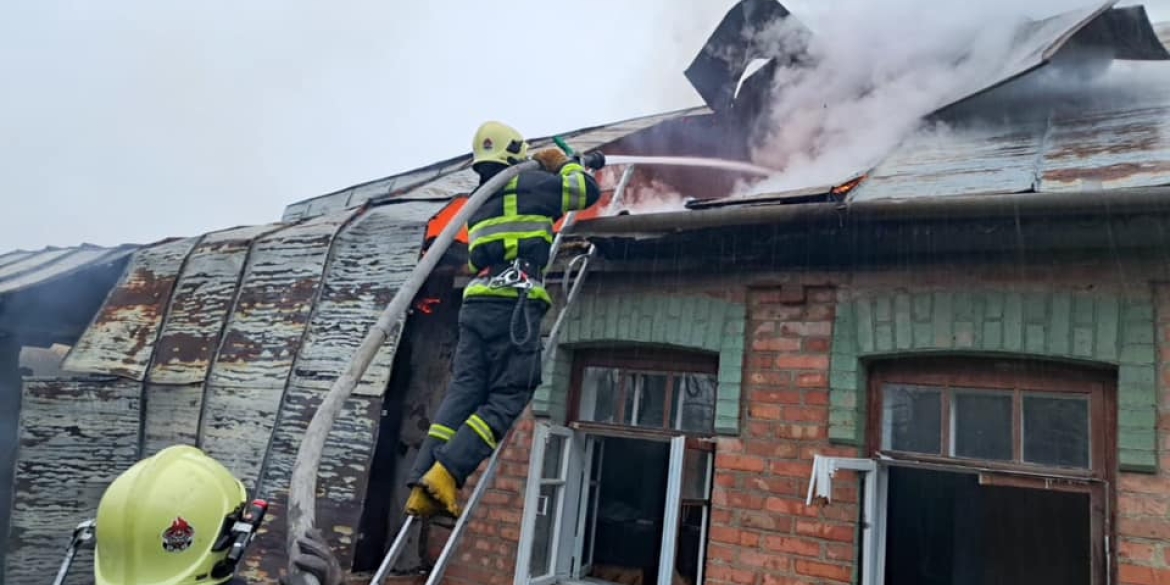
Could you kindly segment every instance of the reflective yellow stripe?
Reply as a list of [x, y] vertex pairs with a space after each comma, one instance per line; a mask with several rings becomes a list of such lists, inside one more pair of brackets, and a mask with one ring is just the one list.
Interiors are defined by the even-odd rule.
[[579, 210], [583, 210], [586, 208], [587, 198], [587, 189], [583, 173], [579, 173], [574, 176], [578, 184], [577, 186], [579, 201], [577, 208]]
[[490, 218], [477, 223], [468, 230], [469, 237], [473, 238], [478, 235], [487, 235], [500, 232], [500, 227], [515, 224], [523, 224], [544, 225], [553, 226], [555, 222], [549, 217], [542, 215], [515, 215]]
[[[512, 234], [504, 236], [505, 260], [515, 260], [518, 256], [519, 239], [516, 234]], [[515, 192], [505, 194], [503, 204], [505, 218], [514, 218], [519, 216], [518, 209], [518, 198]], [[519, 177], [515, 177], [509, 185], [515, 191], [515, 183]]]
[[[464, 289], [463, 298], [466, 299], [476, 297], [487, 297], [503, 299], [517, 299], [519, 295], [518, 290], [511, 288], [492, 288], [485, 284], [474, 283], [469, 285]], [[528, 291], [528, 298], [545, 302], [552, 305], [552, 298], [544, 287], [540, 286], [536, 286]]]
[[493, 450], [497, 449], [497, 445], [489, 426], [478, 415], [472, 414], [465, 423]]
[[432, 437], [445, 441], [450, 441], [454, 436], [457, 433], [452, 429], [443, 425], [436, 424], [432, 424], [429, 429], [428, 434]]
[[[518, 241], [533, 238], [539, 238], [551, 243], [554, 239], [553, 235], [549, 232], [544, 230], [539, 231], [523, 232], [509, 232], [487, 236], [477, 239], [473, 244], [469, 245], [469, 251], [481, 246], [495, 242], [504, 241], [507, 247], [507, 240], [516, 240], [518, 246]], [[516, 257], [512, 257], [507, 259], [512, 261]]]
[[[560, 173], [562, 177], [562, 212], [567, 213], [584, 209], [587, 198], [586, 185], [584, 175], [584, 169], [581, 165], [574, 163], [563, 167]], [[577, 195], [577, 204], [573, 202], [573, 195]]]

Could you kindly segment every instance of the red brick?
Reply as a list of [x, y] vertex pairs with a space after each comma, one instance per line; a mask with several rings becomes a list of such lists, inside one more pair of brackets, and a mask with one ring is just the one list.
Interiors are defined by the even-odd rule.
[[762, 510], [764, 505], [764, 497], [750, 492], [734, 491], [729, 491], [725, 497], [727, 505], [735, 509], [742, 510]]
[[1152, 516], [1164, 518], [1170, 515], [1170, 501], [1166, 496], [1121, 494], [1118, 499], [1118, 510], [1120, 516]]
[[765, 546], [768, 550], [802, 556], [819, 558], [821, 554], [821, 545], [817, 542], [799, 538], [775, 536], [768, 536], [765, 540]]
[[728, 473], [719, 473], [717, 470], [715, 477], [715, 485], [725, 488], [733, 488], [738, 487], [740, 477], [738, 474]]
[[729, 544], [739, 544], [740, 540], [740, 530], [732, 527], [723, 527], [713, 526], [710, 530], [710, 539], [714, 542]]
[[746, 455], [724, 454], [719, 454], [716, 458], [716, 468], [724, 470], [730, 470], [752, 472], [762, 472], [766, 466], [766, 460], [760, 457]]
[[855, 534], [854, 528], [849, 526], [829, 524], [823, 521], [812, 521], [796, 520], [795, 532], [800, 535], [809, 536], [842, 542], [852, 542]]
[[1120, 518], [1118, 524], [1118, 529], [1119, 535], [1140, 538], [1164, 540], [1170, 539], [1170, 522], [1158, 520], [1139, 520], [1128, 518]]
[[1119, 558], [1132, 561], [1136, 561], [1141, 563], [1146, 564], [1152, 561], [1155, 550], [1155, 546], [1149, 544], [1137, 543], [1122, 539], [1118, 545], [1118, 554]]
[[752, 341], [751, 348], [754, 351], [768, 351], [789, 352], [800, 351], [802, 344], [801, 339], [797, 338], [779, 337], [757, 337]]
[[513, 495], [503, 492], [488, 490], [482, 495], [482, 503], [488, 506], [500, 506], [512, 504]]
[[782, 369], [828, 370], [829, 364], [829, 357], [826, 355], [784, 355], [776, 358], [774, 362], [775, 367]]
[[852, 568], [848, 566], [836, 565], [804, 560], [796, 560], [795, 565], [795, 569], [797, 573], [847, 583], [852, 580]]
[[803, 341], [803, 349], [805, 352], [816, 353], [829, 353], [831, 346], [831, 342], [829, 338], [825, 337], [806, 337]]
[[799, 516], [814, 517], [819, 517], [819, 511], [817, 507], [806, 506], [804, 501], [795, 499], [775, 497], [770, 497], [765, 500], [765, 509], [769, 511]]
[[853, 545], [832, 543], [825, 543], [825, 556], [826, 560], [849, 562], [853, 562], [856, 554], [856, 549]]
[[753, 403], [749, 405], [748, 414], [751, 418], [763, 420], [771, 420], [776, 421], [781, 420], [783, 413], [782, 407], [770, 404]]
[[761, 585], [807, 585], [807, 581], [803, 579], [783, 575], [765, 574]]
[[718, 525], [723, 525], [730, 524], [732, 517], [732, 511], [728, 509], [713, 509], [711, 512], [711, 523]]
[[[766, 404], [799, 405], [802, 401], [802, 393], [798, 390], [765, 390], [753, 389], [748, 392], [749, 404], [754, 405], [749, 408], [749, 413], [753, 412], [753, 406], [758, 405]], [[757, 416], [757, 418], [762, 418], [776, 420], [767, 416]], [[780, 412], [777, 408], [774, 413], [779, 416]], [[768, 409], [769, 413], [774, 411]]]
[[804, 404], [809, 405], [828, 405], [830, 402], [830, 397], [828, 391], [806, 391], [804, 394]]
[[739, 549], [735, 547], [715, 542], [711, 542], [708, 546], [707, 553], [707, 557], [709, 561], [719, 561], [732, 562], [736, 559], [736, 554]]
[[795, 459], [798, 455], [799, 450], [798, 445], [791, 442], [783, 441], [775, 441], [771, 442], [759, 441], [751, 441], [746, 446], [746, 451], [748, 454], [761, 456], [769, 458]]
[[1119, 564], [1119, 580], [1122, 585], [1170, 585], [1170, 569], [1142, 567], [1124, 563]]
[[[815, 303], [819, 304], [828, 303], [834, 303], [836, 300], [836, 289], [830, 286], [821, 286], [813, 287], [811, 286], [806, 289], [808, 294], [808, 301], [810, 304]], [[826, 281], [822, 280], [820, 284], [826, 284]]]
[[792, 381], [792, 377], [790, 372], [769, 370], [754, 371], [749, 373], [748, 378], [749, 386], [761, 386], [786, 387], [790, 385]]
[[797, 387], [804, 388], [828, 388], [829, 382], [828, 377], [825, 373], [817, 372], [811, 372], [809, 373], [801, 373], [797, 375], [796, 380]]
[[772, 439], [777, 436], [775, 430], [775, 425], [769, 423], [754, 421], [748, 421], [745, 427], [747, 432], [744, 434], [744, 438]]
[[736, 568], [728, 566], [713, 565], [708, 567], [705, 575], [712, 580], [723, 581], [740, 585], [754, 585], [757, 575], [755, 571]]
[[783, 425], [775, 425], [775, 436], [781, 439], [823, 439], [827, 438], [827, 425], [811, 424], [787, 424]]
[[517, 510], [502, 508], [489, 508], [488, 517], [495, 521], [502, 522], [506, 522], [514, 524], [519, 524], [521, 520], [521, 513]]
[[812, 465], [812, 461], [788, 461], [778, 460], [772, 462], [770, 468], [772, 474], [780, 476], [807, 478], [811, 475]]
[[791, 570], [791, 560], [788, 556], [772, 554], [751, 550], [742, 550], [739, 554], [739, 561], [742, 565], [766, 570], [772, 572], [787, 572]]
[[753, 371], [768, 370], [773, 369], [776, 358], [769, 354], [762, 354], [753, 352], [749, 352], [745, 364], [746, 368]]
[[740, 518], [740, 523], [743, 527], [777, 533], [790, 534], [792, 531], [794, 523], [792, 517], [781, 516], [768, 512], [750, 512], [746, 511], [741, 513]]
[[1142, 474], [1122, 473], [1119, 478], [1119, 487], [1122, 492], [1131, 492], [1161, 495], [1166, 494], [1170, 489], [1170, 482], [1165, 477]]
[[828, 419], [828, 408], [822, 407], [800, 407], [786, 406], [783, 410], [783, 421], [800, 423], [813, 422], [827, 423]]

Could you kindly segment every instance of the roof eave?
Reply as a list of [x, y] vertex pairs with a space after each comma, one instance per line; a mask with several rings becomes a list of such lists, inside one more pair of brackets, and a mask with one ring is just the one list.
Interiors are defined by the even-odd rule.
[[1170, 213], [1170, 185], [1154, 187], [1117, 190], [1099, 190], [1051, 193], [994, 193], [923, 198], [867, 200], [848, 203], [814, 203], [794, 205], [753, 205], [635, 215], [607, 216], [577, 223], [568, 232], [575, 236], [614, 237], [656, 237], [679, 232], [722, 227], [794, 223], [829, 217], [846, 217], [852, 219], [901, 220], [954, 217], [969, 219], [1023, 216]]

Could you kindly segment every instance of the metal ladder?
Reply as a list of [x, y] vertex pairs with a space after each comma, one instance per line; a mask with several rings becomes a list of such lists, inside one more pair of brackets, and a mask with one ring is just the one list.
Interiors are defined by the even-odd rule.
[[[509, 444], [513, 434], [513, 426], [499, 443], [477, 483], [427, 579], [426, 585], [437, 585], [441, 581], [470, 520], [480, 501], [493, 481], [498, 468], [501, 454]], [[596, 247], [591, 243], [587, 252], [576, 256], [566, 265], [561, 285], [565, 293], [565, 301], [550, 330], [542, 359], [542, 371], [555, 358], [559, 333], [566, 317], [578, 295], [590, 262], [596, 256]], [[369, 585], [381, 585], [405, 549], [408, 535], [419, 518], [408, 515]], [[562, 243], [564, 233], [576, 223], [577, 212], [571, 212], [567, 216], [551, 247], [546, 272], [554, 263]], [[635, 169], [634, 165], [629, 165], [624, 171], [616, 188], [610, 205], [615, 206], [621, 201]], [[574, 266], [577, 270], [574, 276]]]

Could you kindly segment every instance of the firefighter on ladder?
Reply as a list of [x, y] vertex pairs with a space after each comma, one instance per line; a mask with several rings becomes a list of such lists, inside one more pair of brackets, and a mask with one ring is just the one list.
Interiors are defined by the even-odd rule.
[[[552, 302], [542, 283], [544, 269], [548, 262], [556, 221], [568, 212], [584, 210], [598, 202], [601, 190], [584, 168], [601, 169], [606, 161], [599, 151], [572, 160], [558, 149], [548, 148], [532, 155], [542, 169], [522, 172], [484, 202], [468, 221], [468, 263], [475, 276], [465, 288], [459, 319], [459, 338], [453, 361], [453, 377], [407, 480], [412, 489], [405, 507], [408, 515], [427, 517], [439, 514], [458, 518], [460, 513], [459, 492], [468, 478], [496, 448], [530, 400], [541, 379], [541, 323]], [[528, 145], [519, 132], [496, 121], [482, 124], [473, 138], [473, 167], [483, 184], [507, 167], [528, 160]]]

